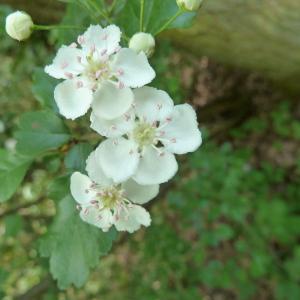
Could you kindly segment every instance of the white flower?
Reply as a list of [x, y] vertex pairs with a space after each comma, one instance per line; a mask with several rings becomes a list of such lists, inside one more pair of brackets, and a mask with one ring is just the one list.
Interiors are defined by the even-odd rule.
[[104, 231], [108, 231], [113, 224], [118, 231], [127, 231], [131, 233], [137, 230], [142, 226], [149, 226], [151, 222], [151, 218], [149, 214], [141, 205], [156, 197], [159, 191], [159, 185], [154, 185], [142, 186], [138, 184], [133, 180], [129, 180], [121, 184], [115, 184], [105, 176], [95, 159], [95, 153], [92, 152], [87, 161], [87, 170], [89, 177], [78, 172], [73, 173], [71, 177], [71, 194], [77, 202], [80, 210], [80, 217], [86, 222], [100, 228]]
[[54, 59], [52, 64], [45, 67], [45, 72], [51, 76], [58, 79], [66, 79], [55, 87], [54, 97], [59, 109], [60, 113], [67, 118], [71, 119], [75, 119], [85, 114], [91, 106], [95, 115], [105, 119], [113, 119], [118, 117], [125, 113], [130, 107], [133, 101], [133, 94], [130, 88], [140, 87], [152, 81], [156, 74], [149, 64], [146, 55], [143, 53], [138, 54], [130, 48], [121, 48], [119, 44], [121, 36], [120, 30], [116, 25], [111, 25], [104, 28], [98, 25], [91, 25], [84, 34], [78, 37], [78, 44], [74, 43], [69, 46], [62, 46], [58, 51]]
[[131, 38], [129, 42], [129, 48], [132, 49], [138, 53], [139, 53], [142, 51], [149, 57], [153, 54], [155, 46], [155, 41], [154, 37], [150, 34], [148, 33], [141, 32], [134, 34]]
[[194, 11], [198, 10], [203, 1], [204, 0], [176, 0], [177, 2], [177, 4], [181, 9], [189, 11]]
[[194, 151], [200, 146], [202, 141], [200, 132], [198, 128], [196, 114], [193, 108], [188, 104], [174, 105], [172, 100], [166, 92], [150, 87], [145, 87], [134, 90], [135, 98], [135, 108], [129, 111], [124, 115], [116, 119], [107, 121], [91, 113], [91, 127], [100, 134], [109, 138], [101, 143], [96, 150], [95, 154], [100, 165], [105, 175], [117, 182], [121, 182], [131, 177], [139, 184], [159, 184], [167, 181], [174, 176], [177, 171], [178, 167], [174, 154], [182, 154]]
[[19, 41], [27, 39], [31, 35], [32, 31], [32, 28], [34, 24], [31, 18], [27, 13], [19, 11], [10, 14], [6, 17], [6, 21], [5, 28], [8, 35], [14, 39], [18, 40]]

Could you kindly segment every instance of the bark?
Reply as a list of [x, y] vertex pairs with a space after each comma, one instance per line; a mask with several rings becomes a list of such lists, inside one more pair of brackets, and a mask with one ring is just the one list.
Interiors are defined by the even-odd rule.
[[204, 0], [204, 4], [200, 10], [196, 21], [192, 28], [178, 32], [170, 32], [169, 35], [176, 44], [198, 55], [205, 55], [223, 63], [238, 67], [260, 72], [272, 79], [292, 89], [299, 90], [298, 78], [300, 74], [300, 0]]

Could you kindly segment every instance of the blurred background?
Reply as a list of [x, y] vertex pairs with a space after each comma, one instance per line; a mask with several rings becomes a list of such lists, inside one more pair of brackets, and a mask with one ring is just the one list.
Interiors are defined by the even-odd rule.
[[[101, 258], [97, 267], [92, 271], [86, 284], [80, 289], [71, 287], [60, 291], [49, 274], [48, 260], [38, 254], [38, 238], [46, 232], [56, 212], [55, 204], [50, 197], [44, 197], [50, 181], [62, 172], [61, 165], [64, 158], [46, 157], [35, 162], [17, 193], [9, 203], [1, 203], [0, 211], [0, 299], [82, 300], [86, 299], [113, 300], [232, 300], [236, 299], [277, 300], [300, 300], [300, 247], [299, 243], [300, 223], [300, 101], [300, 1], [294, 0], [206, 0], [192, 27], [186, 30], [168, 31], [159, 37], [155, 54], [150, 61], [158, 73], [154, 85], [168, 91], [176, 102], [190, 102], [197, 110], [200, 127], [204, 135], [204, 143], [197, 152], [180, 157], [181, 168], [174, 181], [162, 186], [160, 196], [149, 204], [153, 222], [151, 227], [131, 235], [120, 235], [109, 254]], [[52, 59], [57, 47], [70, 33], [66, 32], [36, 33], [27, 42], [19, 43], [6, 36], [4, 29], [5, 16], [13, 9], [23, 9], [29, 13], [38, 24], [52, 24], [62, 21], [71, 25], [83, 17], [72, 5], [57, 1], [0, 0], [1, 27], [0, 32], [0, 147], [15, 151], [14, 133], [18, 125], [18, 118], [22, 112], [39, 109], [41, 102], [52, 101], [53, 83], [41, 70]], [[89, 121], [83, 118], [78, 124], [68, 123], [74, 132], [79, 132], [90, 142], [97, 143], [86, 128]]]

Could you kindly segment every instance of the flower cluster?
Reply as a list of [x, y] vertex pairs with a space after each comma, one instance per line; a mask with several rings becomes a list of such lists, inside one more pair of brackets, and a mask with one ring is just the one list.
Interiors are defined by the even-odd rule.
[[[178, 166], [175, 156], [194, 151], [200, 146], [202, 141], [194, 109], [188, 104], [174, 105], [173, 101], [166, 92], [146, 85], [154, 79], [155, 73], [148, 61], [145, 40], [141, 46], [137, 45], [140, 33], [129, 44], [131, 48], [121, 48], [120, 44], [121, 34], [120, 29], [114, 25], [103, 28], [98, 25], [91, 25], [83, 35], [79, 36], [77, 42], [60, 48], [51, 65], [46, 66], [45, 71], [53, 77], [64, 80], [55, 87], [54, 97], [60, 112], [66, 118], [74, 119], [83, 115], [91, 108], [90, 120], [92, 129], [105, 138], [90, 155], [86, 163], [87, 176], [76, 171], [71, 177], [71, 192], [80, 210], [80, 217], [85, 221], [107, 231], [113, 225], [120, 231], [134, 232], [142, 226], [149, 226], [151, 222], [150, 215], [141, 205], [156, 197], [159, 191], [159, 184], [169, 181], [177, 172]], [[149, 46], [152, 54], [155, 43], [153, 38]]]

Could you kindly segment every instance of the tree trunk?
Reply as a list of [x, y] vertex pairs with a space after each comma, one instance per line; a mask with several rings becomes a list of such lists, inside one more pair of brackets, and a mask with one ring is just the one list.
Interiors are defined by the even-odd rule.
[[243, 68], [260, 72], [272, 79], [294, 90], [299, 91], [300, 87], [299, 81], [300, 77], [300, 0], [204, 0], [204, 3], [192, 28], [178, 32], [170, 32], [169, 35], [176, 44], [198, 55], [205, 55], [213, 58], [223, 63]]

